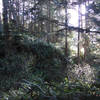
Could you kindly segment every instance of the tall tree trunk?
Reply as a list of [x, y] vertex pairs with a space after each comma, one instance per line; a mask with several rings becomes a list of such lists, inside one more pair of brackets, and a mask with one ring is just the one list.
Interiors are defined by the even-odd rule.
[[2, 33], [3, 29], [2, 30], [2, 25], [1, 14], [0, 15], [0, 35]]
[[65, 7], [65, 21], [66, 25], [65, 36], [65, 55], [68, 56], [68, 32], [67, 27], [68, 23], [67, 19], [68, 21], [67, 14], [67, 4]]
[[11, 42], [12, 36], [10, 34], [9, 29], [8, 18], [9, 12], [8, 14], [9, 5], [9, 1], [7, 0], [3, 0], [3, 31], [5, 35], [5, 49], [6, 47], [5, 51], [5, 55], [9, 55], [9, 53], [11, 49], [10, 50], [11, 46]]
[[[90, 33], [86, 34], [83, 35], [85, 35], [84, 38], [85, 36], [84, 40], [85, 38], [84, 47], [84, 52], [85, 50], [84, 55], [84, 60], [87, 61], [87, 59], [90, 53], [89, 50], [89, 37]], [[85, 28], [88, 29], [89, 27], [89, 20], [88, 16], [85, 16]], [[85, 7], [86, 9], [89, 4], [89, 0], [87, 0], [85, 3]], [[85, 12], [88, 13], [88, 12], [89, 11]]]
[[[81, 36], [80, 30], [78, 30], [78, 65], [80, 62], [80, 34]], [[78, 9], [78, 26], [80, 29], [80, 4], [79, 2]]]
[[[43, 21], [45, 20], [40, 20], [40, 32], [43, 32]], [[43, 13], [42, 7], [42, 3], [40, 6], [41, 13]]]
[[50, 14], [51, 16], [50, 11], [50, 0], [48, 0], [47, 3], [47, 12], [48, 10], [47, 16], [48, 20], [47, 21], [47, 35], [48, 33], [47, 37], [47, 41], [49, 44], [49, 40], [50, 28], [50, 18], [51, 18]]
[[9, 0], [9, 21], [10, 23], [12, 18], [11, 17], [11, 11], [10, 6], [12, 2], [13, 1]]
[[9, 33], [9, 29], [8, 20], [8, 13], [9, 1], [7, 0], [2, 0], [3, 4], [3, 30], [6, 35], [10, 34]]
[[25, 5], [25, 1], [23, 0], [23, 29], [24, 27], [24, 13]]

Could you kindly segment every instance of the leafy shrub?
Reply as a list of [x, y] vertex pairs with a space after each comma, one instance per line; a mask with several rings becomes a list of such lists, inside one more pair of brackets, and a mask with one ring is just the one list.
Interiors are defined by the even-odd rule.
[[[83, 64], [75, 65], [75, 64], [71, 66], [71, 68], [68, 73], [69, 80], [73, 81], [77, 81], [77, 80], [82, 82], [85, 83], [93, 83], [95, 80], [95, 69], [88, 64], [86, 63], [81, 63]], [[72, 68], [72, 66], [73, 66], [73, 67]]]
[[36, 56], [36, 62], [35, 66], [32, 66], [33, 72], [36, 72], [36, 70], [39, 72], [43, 72], [43, 77], [45, 77], [46, 81], [61, 81], [63, 79], [62, 76], [62, 69], [63, 69], [65, 65], [64, 64], [64, 60], [63, 62], [64, 57], [60, 50], [55, 48], [55, 47], [50, 44], [43, 42], [34, 42], [34, 45], [33, 43], [31, 47], [32, 49], [32, 54]]
[[33, 61], [33, 59], [31, 55], [29, 55], [25, 54], [25, 53], [21, 55], [21, 54], [12, 53], [12, 54], [10, 53], [9, 55], [4, 58], [0, 59], [0, 88], [3, 89], [10, 89], [13, 85], [15, 82], [19, 81], [24, 78], [27, 78], [28, 76], [28, 66], [30, 66]]
[[[65, 61], [64, 56], [61, 51], [57, 49], [53, 46], [50, 44], [40, 41], [35, 41], [27, 42], [27, 41], [23, 43], [21, 41], [12, 39], [12, 43], [11, 50], [8, 55], [7, 55], [1, 59], [0, 60], [0, 75], [1, 79], [0, 81], [1, 87], [9, 89], [11, 86], [11, 84], [15, 83], [17, 81], [22, 79], [23, 78], [30, 78], [30, 80], [32, 80], [31, 76], [32, 74], [30, 75], [31, 71], [34, 75], [37, 75], [42, 77], [46, 80], [45, 81], [51, 82], [50, 81], [60, 82], [64, 79], [63, 70], [64, 66], [65, 68]], [[21, 52], [20, 52], [15, 49], [19, 48], [21, 49]], [[7, 84], [8, 82], [8, 85], [5, 85]], [[5, 83], [4, 85], [3, 82]], [[5, 77], [2, 77], [3, 76]]]

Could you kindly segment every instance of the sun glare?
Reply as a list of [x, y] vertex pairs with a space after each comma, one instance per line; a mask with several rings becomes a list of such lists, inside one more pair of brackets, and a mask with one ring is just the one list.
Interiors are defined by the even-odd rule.
[[77, 8], [75, 9], [70, 9], [68, 10], [69, 16], [69, 25], [74, 26], [78, 26], [78, 17]]
[[[79, 19], [78, 21], [79, 17], [78, 10], [78, 6], [75, 6], [74, 9], [68, 9], [68, 15], [67, 15], [69, 20], [68, 23], [69, 27], [70, 26], [78, 27], [78, 23]], [[85, 28], [85, 20], [86, 8], [84, 4], [82, 4], [81, 7], [80, 11], [81, 9], [80, 13], [82, 14], [82, 18], [81, 16], [82, 20], [82, 28]], [[71, 46], [70, 49], [75, 51], [74, 54], [75, 56], [77, 53], [77, 45], [76, 47], [77, 43], [78, 42], [73, 42], [76, 43], [75, 46]], [[61, 11], [61, 15], [64, 16], [65, 16], [65, 9], [62, 9]], [[80, 51], [82, 54], [83, 56], [85, 52], [84, 48], [81, 48]], [[75, 33], [74, 39], [75, 37], [75, 41], [77, 39], [77, 35]]]
[[84, 4], [82, 4], [81, 7], [81, 13], [84, 14], [86, 13], [86, 8]]
[[65, 9], [62, 9], [61, 11], [61, 15], [65, 16]]
[[2, 12], [2, 0], [0, 0], [0, 15]]
[[[68, 14], [69, 18], [69, 22], [68, 23], [69, 25], [78, 27], [78, 18], [79, 20], [78, 16], [79, 18], [78, 11], [78, 6], [74, 7], [74, 9], [68, 9], [68, 12], [69, 16]], [[83, 19], [84, 20], [85, 20], [85, 16], [84, 16], [86, 12], [86, 9], [84, 4], [82, 4], [81, 7], [81, 13], [83, 16], [82, 15]], [[65, 10], [63, 8], [61, 11], [61, 15], [65, 16]]]
[[85, 51], [84, 48], [80, 48], [82, 49], [80, 50], [83, 55], [84, 55]]

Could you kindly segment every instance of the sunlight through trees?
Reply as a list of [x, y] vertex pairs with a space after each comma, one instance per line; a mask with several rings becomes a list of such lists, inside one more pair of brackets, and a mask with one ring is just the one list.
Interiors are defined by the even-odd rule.
[[100, 98], [100, 0], [0, 0], [0, 100], [99, 100]]

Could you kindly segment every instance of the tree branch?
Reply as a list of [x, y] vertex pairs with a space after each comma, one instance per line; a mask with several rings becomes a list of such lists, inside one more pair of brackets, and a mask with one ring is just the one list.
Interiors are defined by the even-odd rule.
[[63, 28], [55, 32], [59, 32], [67, 29], [67, 30], [71, 31], [75, 31], [85, 33], [90, 33], [88, 32], [92, 33], [96, 33], [100, 34], [100, 31], [92, 31], [89, 29], [88, 28], [86, 29], [81, 28], [72, 26], [65, 26], [65, 28]]

